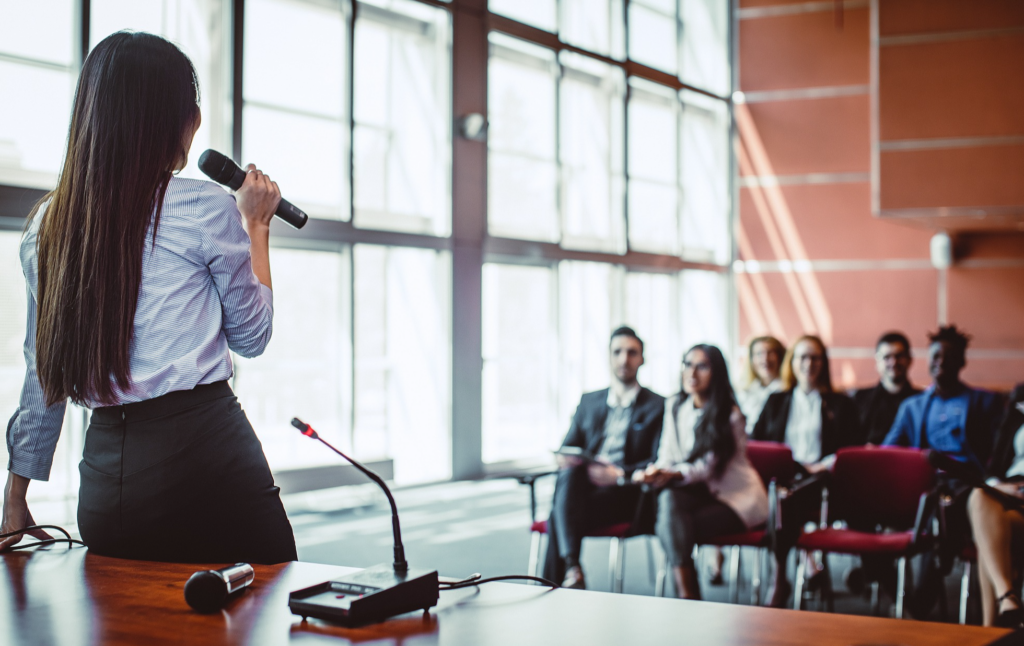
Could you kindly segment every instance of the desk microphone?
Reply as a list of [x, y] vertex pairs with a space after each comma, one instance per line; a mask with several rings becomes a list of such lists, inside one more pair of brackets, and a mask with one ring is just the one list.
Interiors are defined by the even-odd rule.
[[218, 570], [208, 570], [195, 572], [185, 584], [184, 593], [186, 602], [194, 609], [203, 613], [210, 613], [215, 612], [223, 608], [231, 597], [251, 584], [255, 577], [254, 570], [250, 564], [244, 563], [238, 563]]
[[338, 579], [293, 592], [289, 596], [289, 607], [295, 615], [319, 618], [349, 626], [354, 626], [377, 622], [396, 615], [418, 610], [426, 611], [437, 604], [440, 589], [437, 570], [409, 569], [402, 544], [397, 506], [390, 491], [380, 476], [327, 442], [311, 426], [294, 417], [290, 423], [305, 436], [319, 441], [350, 463], [382, 488], [391, 506], [394, 541], [394, 563], [373, 566]]
[[[208, 149], [199, 157], [198, 166], [201, 171], [215, 181], [237, 191], [243, 184], [247, 173], [241, 169], [230, 159], [224, 155], [212, 149]], [[306, 224], [308, 218], [307, 214], [282, 198], [274, 214], [298, 230]]]

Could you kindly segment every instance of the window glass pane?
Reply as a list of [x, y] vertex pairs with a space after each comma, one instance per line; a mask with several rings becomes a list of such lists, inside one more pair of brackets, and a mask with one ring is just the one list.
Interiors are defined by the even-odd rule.
[[564, 261], [559, 264], [559, 337], [560, 353], [559, 419], [563, 426], [555, 428], [548, 444], [558, 446], [568, 430], [568, 422], [575, 410], [583, 393], [608, 387], [610, 376], [608, 347], [610, 332], [622, 323], [619, 314], [620, 288], [622, 272], [619, 267], [603, 263]]
[[[0, 416], [6, 422], [17, 408], [25, 377], [23, 346], [25, 338], [27, 306], [26, 287], [19, 256], [21, 233], [0, 232]], [[56, 450], [48, 482], [36, 481], [28, 490], [28, 499], [36, 516], [58, 524], [75, 523], [74, 512], [79, 483], [78, 464], [82, 454], [82, 442], [85, 416], [84, 409], [69, 404], [66, 414], [63, 428]], [[0, 463], [6, 465], [9, 458], [6, 442], [0, 442]]]
[[557, 242], [559, 238], [557, 198], [558, 182], [556, 155], [556, 97], [557, 69], [553, 51], [491, 32], [488, 78], [488, 227], [491, 235]]
[[561, 0], [561, 20], [559, 32], [561, 40], [586, 50], [620, 59], [624, 58], [624, 13], [622, 0]]
[[624, 251], [624, 218], [623, 133], [625, 81], [621, 69], [571, 52], [562, 51], [563, 74], [560, 89], [560, 148], [562, 167], [563, 246], [617, 252]]
[[355, 294], [355, 447], [358, 455], [391, 457], [394, 461], [395, 482], [405, 484], [443, 480], [451, 477], [451, 419], [450, 254], [420, 249], [357, 245], [354, 250]]
[[354, 63], [355, 135], [353, 153], [355, 168], [355, 224], [363, 227], [447, 236], [450, 230], [451, 69], [450, 18], [447, 11], [405, 0], [381, 1], [373, 4], [360, 3], [356, 21]]
[[714, 272], [694, 270], [684, 270], [680, 276], [680, 336], [684, 350], [698, 343], [707, 343], [715, 345], [720, 349], [728, 360], [732, 353], [728, 279], [726, 275]]
[[690, 260], [726, 264], [731, 256], [729, 232], [730, 205], [729, 184], [730, 163], [729, 158], [730, 123], [727, 108], [723, 102], [692, 92], [684, 92], [680, 148], [682, 155], [680, 178], [683, 198], [682, 229], [683, 256]]
[[313, 3], [296, 0], [248, 0], [245, 7], [244, 99], [242, 145], [244, 162], [254, 162], [278, 182], [287, 198], [313, 217], [348, 220], [349, 214], [349, 123], [347, 109], [348, 2], [340, 0]]
[[75, 79], [70, 72], [0, 61], [0, 95], [7, 97], [18, 97], [17, 100], [0, 100], [0, 181], [8, 184], [53, 189], [62, 162], [70, 118]]
[[206, 148], [214, 148], [230, 154], [229, 53], [230, 35], [226, 4], [220, 0], [150, 0], [146, 2], [135, 0], [90, 0], [90, 49], [113, 32], [127, 29], [160, 35], [175, 43], [191, 60], [199, 76], [202, 113], [202, 123], [193, 141], [188, 164], [180, 174], [184, 177], [208, 179], [197, 167], [199, 157]]
[[289, 425], [292, 417], [298, 417], [314, 426], [320, 435], [343, 450], [351, 450], [351, 368], [349, 322], [349, 283], [347, 254], [273, 248], [270, 253], [274, 287], [274, 315], [272, 339], [262, 356], [252, 359], [234, 356], [234, 387], [241, 404], [258, 435], [272, 469], [279, 470], [337, 463], [337, 457], [323, 446], [299, 437]]
[[[74, 33], [74, 20], [75, 2], [71, 0], [0, 0], [0, 52], [22, 58], [68, 66], [74, 62], [74, 50], [77, 40]], [[5, 96], [19, 96], [4, 92]]]
[[[340, 219], [347, 211], [346, 185], [345, 179], [347, 164], [346, 157], [347, 124], [341, 121], [311, 117], [254, 105], [245, 105], [243, 112], [243, 153], [246, 160], [253, 160], [278, 183], [286, 198], [314, 217]], [[267, 133], [287, 133], [287, 136], [274, 136]]]
[[483, 402], [482, 456], [485, 463], [526, 458], [550, 460], [550, 451], [567, 429], [567, 421], [558, 414], [556, 389], [557, 357], [556, 315], [554, 298], [555, 280], [554, 271], [548, 268], [487, 264], [483, 267]]
[[629, 172], [628, 213], [630, 249], [657, 253], [678, 254], [679, 231], [677, 173], [677, 146], [678, 100], [675, 92], [633, 79], [629, 107]]
[[731, 88], [731, 75], [729, 61], [728, 3], [721, 0], [679, 0], [682, 26], [680, 65], [680, 78], [687, 84], [724, 96], [729, 95]]
[[628, 272], [626, 276], [625, 299], [625, 319], [645, 343], [644, 353], [645, 363], [638, 377], [644, 385], [665, 396], [673, 394], [680, 390], [680, 361], [685, 348], [680, 338], [678, 287], [678, 275], [640, 272]]
[[678, 60], [676, 7], [674, 2], [655, 1], [649, 0], [642, 2], [632, 0], [629, 5], [629, 54], [631, 59], [657, 69], [674, 74], [677, 69]]
[[488, 7], [490, 11], [550, 32], [556, 31], [556, 0], [489, 0]]

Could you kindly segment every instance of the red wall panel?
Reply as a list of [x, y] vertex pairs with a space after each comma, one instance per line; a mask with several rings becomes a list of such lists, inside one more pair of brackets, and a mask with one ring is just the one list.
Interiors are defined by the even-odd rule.
[[1024, 144], [999, 146], [905, 151], [888, 151], [881, 154], [880, 169], [881, 209], [924, 207], [993, 206], [1003, 205], [1010, 206], [1024, 205]]
[[948, 270], [949, 320], [956, 323], [973, 336], [972, 347], [989, 349], [1012, 348], [1024, 351], [1024, 266], [1007, 267], [955, 269]]
[[741, 225], [749, 239], [754, 258], [762, 260], [777, 259], [767, 234], [765, 220], [771, 225], [775, 222], [773, 209], [762, 206], [769, 200], [754, 200], [756, 191], [779, 190], [810, 259], [880, 260], [887, 259], [928, 259], [930, 231], [897, 225], [871, 216], [870, 185], [866, 183], [805, 184], [782, 186], [775, 189], [765, 188], [742, 188], [740, 192], [740, 215]]
[[835, 98], [770, 102], [745, 105], [751, 116], [752, 132], [742, 123], [739, 128], [742, 143], [751, 154], [758, 149], [758, 143], [763, 146], [766, 164], [754, 166], [759, 175], [769, 172], [776, 175], [841, 172], [868, 172], [870, 168], [870, 142], [869, 99], [866, 95]]
[[832, 11], [802, 13], [780, 16], [743, 20], [740, 32], [740, 59], [739, 76], [741, 89], [749, 91], [841, 85], [863, 85], [869, 83], [869, 9], [862, 8], [845, 11], [843, 28], [836, 28]]
[[1024, 135], [1024, 84], [1019, 82], [1024, 65], [1024, 33], [961, 41], [881, 47], [879, 60], [880, 134], [882, 140], [930, 138]]
[[879, 31], [882, 36], [937, 32], [961, 31], [1004, 28], [1024, 25], [1024, 4], [1018, 0], [881, 0], [882, 11], [879, 18]]

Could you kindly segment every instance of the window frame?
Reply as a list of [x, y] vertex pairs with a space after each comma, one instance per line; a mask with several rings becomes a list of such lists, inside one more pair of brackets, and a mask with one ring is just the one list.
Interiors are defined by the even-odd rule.
[[[355, 121], [353, 108], [354, 30], [360, 11], [358, 0], [350, 0], [347, 41], [348, 161], [348, 220], [311, 219], [301, 231], [275, 221], [270, 229], [272, 246], [314, 250], [337, 250], [359, 244], [420, 248], [450, 252], [451, 280], [451, 434], [453, 479], [476, 477], [523, 465], [484, 465], [481, 456], [481, 274], [485, 263], [557, 266], [563, 259], [597, 262], [619, 266], [624, 270], [675, 273], [693, 269], [716, 272], [727, 277], [731, 346], [735, 344], [738, 329], [731, 262], [737, 257], [734, 232], [737, 211], [736, 161], [732, 146], [729, 151], [728, 210], [729, 259], [723, 264], [687, 261], [676, 255], [641, 252], [629, 248], [628, 87], [633, 76], [676, 91], [688, 90], [722, 102], [731, 114], [731, 98], [683, 83], [678, 77], [629, 59], [629, 0], [622, 2], [626, 58], [620, 59], [592, 52], [560, 40], [558, 35], [489, 11], [486, 0], [414, 0], [421, 4], [444, 9], [451, 18], [451, 147], [449, 186], [451, 224], [448, 234], [443, 236], [361, 228], [354, 225], [353, 141]], [[623, 96], [622, 165], [625, 181], [623, 207], [626, 248], [620, 253], [563, 247], [559, 242], [542, 242], [488, 235], [487, 228], [487, 144], [459, 135], [459, 117], [474, 113], [487, 114], [488, 34], [493, 31], [555, 51], [556, 62], [561, 51], [571, 52], [623, 69], [627, 90]], [[241, 159], [245, 0], [224, 0], [224, 15], [230, 17], [226, 88], [230, 91], [223, 127], [234, 159]], [[31, 205], [46, 192], [30, 185], [0, 185], [0, 230], [21, 231]], [[90, 0], [75, 0], [76, 37], [74, 71], [79, 70], [89, 50]], [[736, 10], [729, 3], [729, 64], [734, 71], [736, 63]], [[331, 474], [324, 475], [323, 486], [331, 486]], [[735, 140], [735, 127], [730, 122], [729, 138]], [[728, 82], [735, 88], [735, 71]]]

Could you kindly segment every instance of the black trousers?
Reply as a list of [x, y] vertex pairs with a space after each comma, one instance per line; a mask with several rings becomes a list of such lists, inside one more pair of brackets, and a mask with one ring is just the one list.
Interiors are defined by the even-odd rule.
[[609, 525], [632, 521], [636, 518], [641, 497], [641, 489], [633, 485], [598, 487], [591, 482], [585, 465], [562, 470], [558, 473], [551, 516], [548, 524], [549, 538], [547, 555], [544, 568], [544, 577], [559, 583], [564, 577], [565, 559], [579, 560], [583, 538], [589, 532]]
[[81, 482], [78, 512], [79, 528], [84, 542], [95, 553], [114, 557], [173, 562], [220, 563], [244, 562], [266, 564], [297, 560], [293, 534], [260, 443], [227, 382], [218, 382], [136, 403], [95, 409], [86, 435], [83, 459], [80, 464]]
[[704, 484], [665, 488], [658, 496], [658, 506], [656, 532], [671, 565], [677, 567], [694, 565], [693, 556], [694, 547], [715, 537], [746, 532], [746, 525], [733, 509], [716, 498]]

